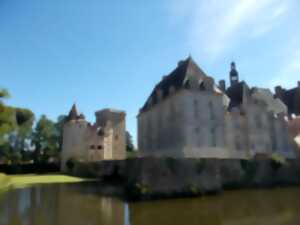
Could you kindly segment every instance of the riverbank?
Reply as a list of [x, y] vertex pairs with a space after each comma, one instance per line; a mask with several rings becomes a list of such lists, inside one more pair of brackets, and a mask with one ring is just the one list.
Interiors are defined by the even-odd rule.
[[300, 160], [287, 160], [282, 162], [271, 159], [258, 160], [222, 159], [185, 159], [163, 158], [140, 158], [121, 161], [107, 161], [91, 163], [77, 163], [71, 173], [76, 176], [93, 177], [101, 180], [100, 191], [111, 194], [117, 193], [118, 194], [122, 193], [122, 197], [130, 201], [195, 196], [220, 193], [224, 190], [252, 188], [265, 188], [283, 186], [300, 185]]
[[0, 174], [0, 191], [3, 190], [10, 188], [20, 188], [33, 185], [39, 184], [43, 184], [64, 183], [71, 183], [88, 181], [89, 180], [77, 177], [64, 175], [60, 174], [40, 175], [33, 174], [27, 175], [12, 175]]

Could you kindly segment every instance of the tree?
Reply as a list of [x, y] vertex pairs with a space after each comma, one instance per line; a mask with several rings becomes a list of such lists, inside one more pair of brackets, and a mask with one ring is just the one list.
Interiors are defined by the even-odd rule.
[[5, 99], [9, 97], [9, 95], [8, 91], [4, 89], [0, 89], [0, 159], [3, 160], [8, 160], [10, 153], [11, 147], [10, 149], [9, 139], [9, 135], [12, 133], [16, 125], [14, 108], [6, 106], [3, 101]]
[[32, 128], [34, 120], [34, 115], [32, 111], [28, 109], [18, 108], [15, 109], [16, 123], [16, 127], [15, 132], [13, 132], [15, 139], [13, 147], [16, 151], [25, 151], [30, 150], [30, 140], [32, 133]]
[[42, 115], [36, 125], [32, 138], [32, 142], [35, 147], [35, 161], [47, 160], [52, 156], [57, 156], [59, 147], [59, 144], [57, 136], [57, 131], [55, 125], [55, 123], [49, 119], [44, 115]]
[[9, 98], [10, 96], [9, 92], [5, 89], [0, 89], [0, 102], [2, 99]]
[[59, 145], [58, 149], [61, 153], [62, 150], [63, 136], [63, 127], [65, 123], [67, 120], [67, 116], [65, 115], [61, 115], [57, 118], [57, 122], [55, 123], [56, 133], [58, 144]]
[[17, 108], [12, 107], [4, 105], [4, 100], [10, 96], [7, 90], [1, 88], [0, 93], [0, 157], [1, 159], [19, 162], [24, 151], [29, 150], [31, 133], [32, 133], [32, 127], [34, 120], [34, 114], [29, 109]]
[[126, 151], [130, 152], [134, 151], [134, 147], [131, 134], [127, 131], [126, 132]]

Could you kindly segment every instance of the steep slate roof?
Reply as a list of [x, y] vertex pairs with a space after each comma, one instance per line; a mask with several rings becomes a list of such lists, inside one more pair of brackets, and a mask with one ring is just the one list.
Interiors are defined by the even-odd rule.
[[162, 92], [162, 98], [166, 97], [169, 93], [170, 87], [174, 87], [176, 91], [177, 90], [184, 87], [189, 81], [192, 78], [194, 81], [197, 80], [200, 86], [204, 80], [208, 78], [208, 77], [198, 66], [190, 56], [185, 60], [179, 62], [177, 68], [174, 70], [168, 75], [163, 78], [155, 87], [142, 108], [141, 111], [145, 111], [147, 108], [147, 104], [150, 99], [152, 99], [153, 103], [157, 103], [157, 97], [156, 93], [158, 90]]

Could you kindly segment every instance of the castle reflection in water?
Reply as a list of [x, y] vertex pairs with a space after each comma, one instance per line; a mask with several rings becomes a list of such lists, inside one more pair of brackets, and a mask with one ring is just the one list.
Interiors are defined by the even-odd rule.
[[118, 199], [100, 196], [97, 192], [97, 186], [94, 184], [71, 184], [67, 185], [50, 185], [14, 190], [0, 195], [0, 225], [105, 225], [175, 225], [187, 224], [192, 225], [200, 224], [203, 225], [248, 225], [252, 224], [271, 225], [279, 225], [283, 224], [294, 225], [300, 225], [300, 203], [299, 199], [300, 193], [300, 188], [288, 188], [268, 190], [258, 190], [227, 192], [223, 195], [189, 199], [180, 199], [133, 203], [125, 203]]

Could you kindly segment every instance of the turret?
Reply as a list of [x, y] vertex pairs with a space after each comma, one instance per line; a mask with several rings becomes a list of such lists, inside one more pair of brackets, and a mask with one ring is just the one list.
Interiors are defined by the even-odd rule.
[[236, 67], [235, 62], [233, 62], [231, 63], [230, 78], [230, 83], [232, 87], [234, 84], [240, 83], [239, 82], [239, 75], [237, 69], [236, 71]]

